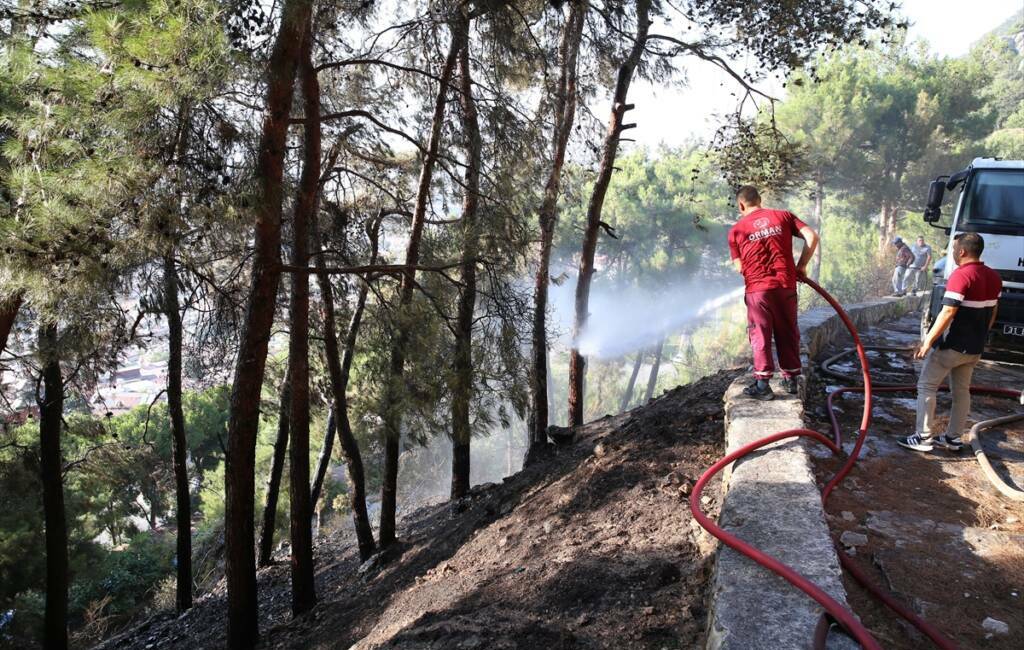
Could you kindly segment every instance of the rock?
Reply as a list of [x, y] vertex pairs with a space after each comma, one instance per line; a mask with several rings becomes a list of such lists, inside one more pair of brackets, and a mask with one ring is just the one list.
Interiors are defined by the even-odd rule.
[[1012, 515], [1007, 517], [1006, 522], [1008, 524], [1018, 523], [1019, 519], [1017, 516], [1012, 516]]
[[852, 512], [848, 511], [841, 511], [841, 517], [844, 521], [851, 522], [855, 521], [855, 516]]
[[643, 615], [648, 616], [652, 616], [655, 612], [655, 608], [652, 606], [646, 606], [641, 608], [641, 611]]
[[376, 572], [383, 565], [383, 552], [378, 552], [361, 564], [357, 572], [357, 574], [365, 578], [366, 577]]
[[543, 523], [543, 530], [545, 534], [551, 534], [555, 528], [553, 520], [549, 519]]
[[666, 475], [660, 482], [659, 486], [664, 489], [668, 489], [676, 485], [680, 485], [683, 481], [683, 477], [678, 473], [673, 471]]
[[840, 537], [840, 541], [844, 546], [853, 547], [865, 545], [868, 543], [868, 539], [866, 535], [852, 531], [844, 531]]
[[458, 648], [468, 648], [466, 649], [478, 648], [482, 646], [484, 642], [480, 637], [474, 634], [465, 639], [458, 644]]
[[693, 484], [689, 479], [685, 479], [679, 486], [677, 490], [679, 495], [685, 498], [689, 496], [692, 492]]
[[1009, 633], [1009, 625], [1002, 621], [989, 617], [982, 622], [982, 626], [984, 630], [993, 634], [1004, 635]]
[[582, 613], [575, 621], [577, 625], [582, 626], [586, 626], [592, 622], [591, 616], [587, 613]]
[[572, 443], [574, 439], [575, 433], [573, 429], [569, 427], [563, 427], [555, 425], [548, 426], [547, 435], [556, 445], [567, 445]]

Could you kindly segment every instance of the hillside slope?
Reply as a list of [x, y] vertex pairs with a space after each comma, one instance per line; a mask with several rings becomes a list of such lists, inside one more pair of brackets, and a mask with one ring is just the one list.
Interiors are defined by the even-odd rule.
[[[723, 453], [722, 393], [736, 372], [721, 372], [689, 386], [677, 388], [624, 415], [603, 418], [582, 428], [573, 444], [555, 448], [552, 454], [499, 484], [481, 485], [457, 506], [442, 504], [418, 510], [404, 518], [399, 548], [360, 567], [350, 539], [326, 538], [316, 548], [320, 604], [309, 616], [289, 621], [288, 560], [260, 572], [261, 621], [264, 648], [297, 648], [692, 648], [701, 641], [705, 624], [705, 595], [712, 544], [691, 518], [685, 499], [698, 474]], [[219, 648], [225, 640], [223, 586], [181, 617], [165, 614], [105, 643], [104, 648]], [[718, 512], [718, 485], [708, 490], [705, 508]]]

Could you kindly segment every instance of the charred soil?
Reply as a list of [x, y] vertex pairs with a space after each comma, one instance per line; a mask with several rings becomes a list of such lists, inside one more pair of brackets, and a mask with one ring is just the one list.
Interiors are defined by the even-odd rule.
[[[319, 606], [301, 619], [290, 620], [287, 556], [259, 574], [262, 647], [271, 648], [693, 648], [702, 646], [706, 619], [705, 601], [714, 544], [691, 517], [686, 499], [697, 476], [723, 452], [723, 392], [738, 372], [724, 371], [687, 386], [676, 388], [632, 411], [581, 426], [571, 444], [557, 446], [502, 483], [476, 486], [464, 500], [421, 508], [403, 518], [398, 546], [360, 566], [352, 538], [343, 536], [321, 538], [315, 550]], [[216, 648], [224, 645], [225, 598], [222, 584], [182, 617], [164, 613], [105, 643], [103, 648]], [[722, 494], [718, 481], [705, 492], [704, 509], [716, 517]]]
[[[857, 466], [828, 502], [827, 514], [832, 533], [841, 548], [856, 559], [877, 584], [888, 590], [964, 648], [1021, 649], [1024, 625], [1024, 504], [1006, 499], [989, 484], [968, 446], [957, 454], [938, 448], [929, 453], [910, 452], [896, 445], [896, 438], [912, 434], [915, 424], [915, 394], [875, 394], [872, 426]], [[851, 606], [885, 648], [899, 649], [932, 647], [929, 641], [879, 603], [847, 575], [845, 581]], [[987, 455], [1011, 483], [1024, 486], [1024, 426], [1016, 423], [988, 431], [983, 437]], [[908, 353], [869, 351], [873, 380], [914, 385], [920, 362], [912, 361]], [[912, 316], [860, 333], [866, 345], [910, 346], [917, 338], [917, 318]], [[982, 361], [975, 371], [975, 385], [1024, 386], [1024, 368]], [[860, 421], [864, 398], [850, 393], [835, 401], [847, 451], [851, 450]], [[811, 425], [821, 431], [830, 431], [825, 406], [826, 389], [850, 383], [829, 378], [810, 390], [807, 410]], [[1022, 408], [1011, 400], [976, 396], [973, 400], [969, 423], [1012, 413]], [[820, 481], [831, 477], [842, 461], [822, 454], [815, 464]], [[949, 411], [949, 395], [940, 394], [936, 411], [943, 426]], [[833, 367], [854, 377], [860, 370], [851, 356]], [[822, 360], [850, 344], [842, 340], [821, 356]], [[991, 622], [986, 627], [986, 618], [1005, 624], [1006, 628]]]

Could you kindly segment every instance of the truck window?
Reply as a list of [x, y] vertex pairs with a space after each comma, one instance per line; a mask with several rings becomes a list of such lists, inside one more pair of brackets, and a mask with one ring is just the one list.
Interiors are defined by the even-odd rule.
[[1024, 225], [1024, 172], [1016, 170], [1008, 171], [977, 171], [967, 187], [968, 194], [965, 198], [963, 216], [967, 223], [980, 226], [989, 225], [1009, 226]]

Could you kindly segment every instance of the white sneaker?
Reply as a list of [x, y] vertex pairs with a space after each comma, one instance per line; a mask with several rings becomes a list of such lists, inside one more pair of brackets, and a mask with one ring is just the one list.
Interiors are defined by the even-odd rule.
[[904, 438], [897, 439], [899, 445], [911, 450], [923, 452], [929, 452], [933, 450], [933, 441], [930, 439], [922, 438], [918, 433]]

